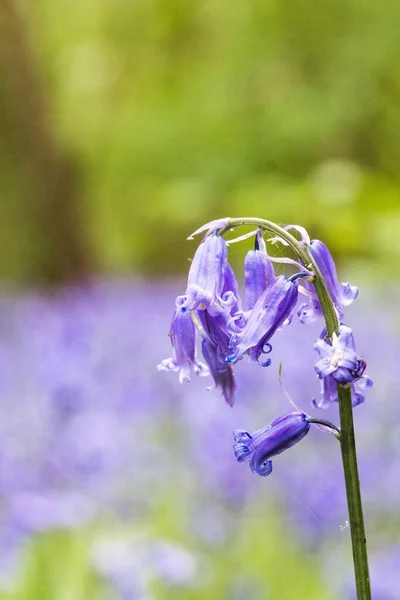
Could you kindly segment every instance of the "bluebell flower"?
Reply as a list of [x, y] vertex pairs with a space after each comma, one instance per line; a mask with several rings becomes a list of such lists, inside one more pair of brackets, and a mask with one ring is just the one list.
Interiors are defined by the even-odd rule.
[[187, 288], [185, 293], [186, 299], [184, 303], [184, 307], [191, 310], [202, 310], [206, 309], [213, 316], [229, 311], [232, 306], [237, 302], [237, 298], [232, 290], [223, 290], [226, 280], [225, 274], [229, 269], [227, 259], [227, 248], [226, 241], [222, 237], [215, 233], [206, 236], [197, 249], [191, 264], [188, 276]]
[[222, 297], [226, 297], [227, 292], [231, 292], [235, 298], [235, 302], [228, 308], [226, 312], [213, 317], [208, 310], [197, 310], [195, 319], [203, 339], [201, 346], [204, 359], [214, 380], [215, 387], [221, 390], [223, 396], [228, 405], [233, 406], [236, 387], [233, 371], [231, 367], [225, 360], [230, 351], [229, 345], [231, 334], [231, 330], [229, 326], [236, 328], [236, 323], [241, 323], [243, 320], [243, 315], [236, 277], [228, 261], [226, 261], [223, 277]]
[[230, 344], [233, 351], [226, 359], [228, 363], [233, 363], [240, 359], [246, 352], [251, 359], [257, 361], [263, 366], [269, 366], [270, 360], [262, 362], [259, 361], [261, 355], [270, 352], [271, 348], [269, 341], [275, 332], [287, 319], [295, 306], [298, 296], [298, 289], [297, 282], [287, 279], [283, 276], [279, 276], [274, 282], [272, 286], [267, 288], [262, 294], [256, 303], [250, 314], [246, 324], [241, 332], [233, 334]]
[[224, 317], [221, 315], [214, 317], [210, 316], [207, 311], [197, 311], [197, 317], [201, 326], [201, 333], [203, 337], [201, 346], [204, 359], [214, 380], [215, 386], [220, 389], [225, 400], [232, 407], [234, 403], [234, 397], [236, 386], [231, 365], [227, 364], [226, 357], [229, 353], [229, 345], [230, 335], [228, 331]]
[[173, 346], [173, 356], [162, 361], [157, 367], [158, 370], [175, 371], [179, 371], [179, 379], [181, 383], [190, 382], [192, 368], [198, 375], [204, 376], [209, 374], [207, 367], [196, 358], [196, 352], [195, 339], [196, 335], [195, 326], [190, 312], [185, 306], [187, 300], [187, 296], [178, 296], [176, 300], [176, 309], [172, 321], [169, 335]]
[[[312, 398], [312, 406], [317, 409], [326, 409], [330, 407], [333, 402], [338, 402], [338, 393], [336, 380], [330, 375], [321, 380], [321, 390], [320, 399]], [[353, 382], [351, 388], [352, 406], [354, 407], [364, 402], [365, 400], [365, 392], [373, 387], [373, 381], [368, 375], [364, 375]]]
[[339, 326], [338, 334], [333, 334], [332, 339], [326, 338], [320, 338], [314, 344], [314, 349], [319, 353], [319, 358], [315, 365], [315, 369], [320, 379], [330, 376], [342, 385], [346, 385], [361, 377], [365, 371], [366, 365], [365, 361], [359, 356], [355, 350], [355, 344], [353, 334], [351, 329], [343, 324]]
[[280, 416], [267, 426], [252, 433], [242, 430], [236, 430], [233, 432], [234, 440], [234, 451], [238, 462], [249, 460], [251, 470], [261, 476], [268, 476], [272, 471], [272, 463], [271, 458], [280, 454], [300, 441], [308, 432], [310, 428], [309, 417], [303, 413], [299, 412], [295, 412]]
[[351, 385], [351, 391], [353, 407], [364, 402], [365, 398], [364, 393], [374, 385], [372, 379], [364, 374], [366, 363], [356, 352], [354, 337], [351, 329], [344, 325], [340, 325], [338, 335], [334, 334], [332, 341], [325, 337], [326, 329], [322, 333], [320, 339], [315, 342], [314, 347], [320, 355], [314, 368], [321, 380], [321, 395], [320, 400], [313, 399], [314, 408], [328, 408], [334, 402], [338, 402], [337, 382], [343, 385]]
[[246, 255], [244, 263], [245, 286], [245, 290], [247, 309], [251, 310], [265, 290], [271, 286], [275, 279], [274, 267], [267, 253], [266, 246], [261, 230], [258, 230], [255, 239], [254, 249], [249, 251]]
[[[324, 279], [333, 302], [338, 312], [340, 318], [344, 318], [341, 312], [341, 307], [349, 306], [358, 296], [359, 292], [359, 288], [348, 283], [343, 283], [339, 282], [335, 264], [333, 258], [326, 245], [322, 242], [318, 240], [312, 240], [309, 246], [309, 250], [316, 263], [319, 268]], [[308, 323], [313, 321], [322, 316], [322, 311], [313, 283], [305, 281], [299, 290], [310, 298], [309, 303], [302, 304], [299, 308], [298, 313], [299, 318], [302, 323]]]
[[307, 324], [311, 323], [315, 321], [319, 318], [323, 316], [323, 312], [316, 292], [314, 286], [310, 282], [304, 281], [298, 290], [309, 297], [308, 303], [302, 303], [299, 307], [297, 311], [297, 315], [299, 319], [302, 324]]
[[204, 359], [208, 366], [215, 383], [215, 387], [221, 390], [225, 400], [228, 405], [233, 406], [235, 398], [236, 385], [233, 372], [231, 365], [227, 364], [225, 361], [221, 362], [218, 350], [218, 347], [213, 344], [207, 339], [203, 339], [202, 344], [202, 351]]

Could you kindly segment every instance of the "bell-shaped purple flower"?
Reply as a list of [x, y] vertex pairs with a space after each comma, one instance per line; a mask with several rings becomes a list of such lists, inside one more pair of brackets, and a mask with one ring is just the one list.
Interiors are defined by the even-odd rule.
[[223, 396], [228, 405], [233, 406], [235, 398], [236, 385], [233, 372], [232, 367], [224, 361], [222, 362], [220, 358], [220, 349], [206, 338], [202, 342], [202, 354], [208, 366], [215, 383], [215, 387], [221, 390]]
[[315, 321], [319, 318], [323, 316], [323, 312], [317, 295], [314, 286], [310, 282], [304, 281], [300, 287], [299, 286], [299, 291], [307, 295], [309, 299], [307, 303], [304, 303], [300, 305], [297, 311], [297, 315], [299, 319], [302, 324], [307, 324], [311, 323]]
[[190, 310], [200, 310], [207, 309], [211, 315], [217, 315], [228, 311], [237, 301], [235, 294], [230, 290], [224, 292], [223, 289], [226, 281], [225, 276], [227, 269], [227, 246], [225, 240], [215, 233], [205, 237], [195, 253], [189, 272], [184, 307]]
[[204, 376], [209, 374], [207, 367], [196, 358], [195, 335], [196, 337], [195, 327], [190, 312], [185, 306], [187, 300], [187, 296], [179, 296], [176, 300], [176, 309], [172, 321], [169, 335], [173, 346], [173, 356], [162, 361], [157, 367], [158, 370], [175, 371], [179, 371], [179, 379], [182, 384], [190, 381], [192, 368], [198, 375]]
[[348, 306], [358, 297], [359, 291], [358, 287], [354, 286], [349, 283], [340, 283], [338, 279], [336, 268], [333, 258], [325, 244], [318, 240], [312, 240], [309, 249], [310, 252], [317, 264], [326, 283], [333, 302], [337, 305], [342, 306]]
[[246, 353], [254, 360], [258, 362], [263, 366], [269, 366], [270, 360], [262, 362], [259, 361], [261, 354], [265, 354], [270, 352], [271, 348], [268, 342], [276, 331], [285, 321], [290, 315], [296, 303], [298, 296], [298, 289], [297, 282], [287, 279], [283, 276], [279, 276], [274, 282], [272, 286], [266, 289], [262, 294], [256, 303], [250, 314], [246, 324], [242, 331], [233, 335], [230, 344], [233, 351], [226, 359], [228, 363], [233, 363], [238, 360]]
[[338, 402], [337, 382], [343, 385], [351, 385], [352, 404], [354, 408], [365, 401], [365, 391], [373, 387], [373, 380], [364, 374], [366, 363], [356, 352], [354, 337], [350, 328], [342, 324], [339, 328], [338, 335], [334, 334], [332, 342], [325, 337], [326, 330], [324, 329], [319, 340], [315, 342], [314, 346], [320, 357], [315, 365], [315, 369], [321, 380], [321, 395], [319, 400], [313, 399], [312, 401], [314, 408], [326, 409], [334, 402]]
[[266, 246], [261, 230], [258, 229], [255, 240], [254, 249], [249, 251], [246, 255], [244, 263], [245, 289], [247, 309], [251, 310], [265, 290], [272, 285], [275, 279], [275, 275], [273, 265], [267, 253]]
[[[339, 282], [335, 264], [333, 258], [326, 245], [322, 242], [318, 240], [312, 240], [309, 246], [309, 250], [318, 266], [325, 281], [332, 300], [335, 305], [340, 318], [344, 318], [340, 309], [349, 305], [358, 297], [359, 291], [358, 287], [354, 286], [349, 283], [343, 283]], [[301, 322], [306, 324], [314, 321], [322, 315], [322, 312], [315, 289], [312, 283], [305, 281], [301, 286], [300, 291], [309, 297], [309, 302], [301, 305], [297, 313]]]
[[309, 417], [303, 413], [296, 412], [277, 417], [272, 423], [261, 429], [257, 430], [251, 434], [243, 430], [235, 430], [233, 434], [234, 438], [234, 452], [239, 463], [249, 459], [251, 470], [261, 476], [268, 476], [272, 471], [272, 458], [280, 454], [300, 441], [308, 432], [310, 428]]
[[197, 317], [201, 326], [201, 332], [203, 337], [202, 346], [202, 353], [205, 361], [208, 366], [216, 387], [220, 389], [228, 405], [233, 406], [236, 386], [232, 369], [230, 365], [226, 363], [226, 357], [229, 353], [229, 345], [230, 335], [227, 329], [224, 316], [220, 315], [216, 317], [210, 316], [207, 311], [197, 311]]
[[[312, 399], [312, 404], [315, 409], [326, 409], [330, 407], [333, 402], [338, 402], [338, 393], [336, 380], [330, 375], [321, 380], [321, 392], [319, 400], [315, 398]], [[364, 375], [353, 382], [351, 388], [352, 406], [354, 407], [365, 402], [365, 392], [373, 387], [373, 380], [369, 377]]]
[[344, 325], [340, 325], [337, 335], [333, 334], [332, 341], [328, 338], [320, 338], [314, 344], [314, 349], [319, 353], [319, 359], [315, 365], [315, 369], [320, 379], [330, 376], [342, 385], [346, 385], [361, 377], [365, 371], [366, 365], [365, 361], [359, 356], [355, 350], [355, 344], [353, 334], [351, 329]]

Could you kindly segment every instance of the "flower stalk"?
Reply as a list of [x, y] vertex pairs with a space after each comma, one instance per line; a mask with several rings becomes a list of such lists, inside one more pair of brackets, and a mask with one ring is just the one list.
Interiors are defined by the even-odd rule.
[[[371, 594], [367, 548], [356, 450], [351, 392], [351, 387], [337, 384], [340, 420], [340, 435], [337, 436], [340, 442], [349, 516], [357, 596], [357, 600], [371, 600]], [[338, 331], [340, 325], [336, 310], [321, 272], [306, 245], [299, 240], [285, 229], [272, 222], [257, 218], [232, 218], [227, 221], [224, 231], [240, 225], [251, 225], [270, 232], [276, 235], [292, 248], [307, 269], [313, 272], [313, 282], [321, 307], [326, 324], [327, 336], [331, 339]]]
[[[234, 451], [238, 462], [248, 462], [253, 472], [264, 477], [272, 473], [272, 459], [301, 441], [313, 425], [333, 434], [340, 441], [348, 507], [357, 594], [357, 600], [371, 600], [367, 552], [353, 422], [353, 407], [364, 401], [364, 391], [372, 388], [373, 382], [364, 372], [367, 364], [358, 353], [352, 331], [343, 321], [342, 307], [350, 304], [358, 297], [358, 287], [339, 281], [334, 260], [325, 244], [319, 240], [311, 240], [306, 230], [298, 225], [280, 226], [270, 221], [253, 217], [237, 218], [226, 217], [212, 221], [202, 226], [190, 236], [205, 233], [191, 263], [185, 295], [178, 297], [171, 329], [173, 356], [161, 362], [157, 369], [179, 371], [181, 382], [190, 380], [191, 370], [202, 375], [209, 371], [228, 404], [233, 407], [236, 387], [232, 367], [245, 355], [263, 367], [271, 365], [269, 354], [272, 349], [270, 342], [276, 331], [291, 322], [299, 291], [308, 298], [308, 303], [302, 305], [297, 314], [303, 324], [323, 316], [326, 325], [314, 346], [319, 356], [314, 368], [321, 382], [322, 395], [319, 401], [313, 400], [314, 408], [323, 409], [335, 402], [339, 402], [340, 428], [324, 420], [316, 419], [306, 414], [289, 398], [296, 411], [279, 417], [266, 426], [251, 433], [245, 430], [234, 430]], [[228, 244], [255, 236], [254, 249], [248, 252], [245, 259], [246, 309], [242, 305], [235, 275], [228, 261]], [[277, 259], [269, 258], [263, 238], [264, 231], [274, 235], [269, 241], [281, 243], [294, 251], [297, 260], [286, 257]], [[272, 261], [295, 265], [297, 272], [289, 277], [275, 275]], [[226, 232], [243, 225], [256, 227], [255, 231], [227, 241], [222, 237]], [[202, 352], [207, 368], [195, 357], [195, 327], [202, 340]]]

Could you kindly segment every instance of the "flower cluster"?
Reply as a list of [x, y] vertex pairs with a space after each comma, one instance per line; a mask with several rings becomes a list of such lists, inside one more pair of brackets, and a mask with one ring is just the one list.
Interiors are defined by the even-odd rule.
[[[170, 336], [173, 348], [173, 356], [162, 361], [158, 366], [158, 370], [178, 371], [180, 382], [189, 382], [191, 370], [200, 375], [211, 373], [216, 387], [221, 389], [226, 402], [232, 406], [234, 402], [235, 384], [232, 366], [245, 355], [263, 366], [268, 366], [272, 361], [264, 356], [271, 351], [270, 340], [277, 329], [290, 319], [298, 298], [298, 275], [287, 278], [282, 275], [276, 276], [260, 230], [255, 235], [254, 249], [247, 253], [244, 264], [246, 304], [243, 308], [236, 277], [228, 261], [227, 242], [215, 229], [207, 234], [195, 253], [189, 272], [186, 293], [176, 299], [176, 309], [171, 323]], [[196, 330], [200, 338], [204, 364], [196, 358]]]
[[[176, 309], [171, 323], [170, 336], [174, 354], [157, 365], [159, 370], [179, 371], [180, 382], [188, 382], [192, 371], [200, 375], [211, 373], [216, 387], [220, 389], [228, 405], [234, 405], [235, 384], [232, 366], [245, 356], [262, 366], [270, 366], [271, 338], [284, 325], [290, 324], [300, 293], [309, 300], [299, 306], [297, 314], [302, 324], [310, 323], [324, 315], [315, 284], [317, 279], [327, 289], [339, 329], [329, 337], [325, 328], [314, 346], [319, 356], [314, 369], [321, 381], [321, 398], [312, 402], [314, 408], [326, 408], [338, 400], [338, 385], [350, 387], [354, 406], [364, 401], [364, 391], [372, 387], [372, 380], [364, 374], [366, 363], [356, 350], [352, 331], [344, 322], [343, 308], [351, 304], [358, 296], [358, 288], [348, 283], [340, 283], [333, 258], [325, 244], [318, 240], [311, 240], [306, 230], [298, 225], [290, 225], [282, 229], [273, 227], [282, 233], [271, 240], [298, 248], [298, 261], [288, 258], [272, 259], [268, 254], [262, 228], [236, 239], [240, 240], [254, 236], [254, 247], [246, 253], [244, 264], [245, 301], [241, 300], [237, 279], [228, 261], [228, 249], [223, 234], [233, 224], [231, 219], [219, 219], [203, 226], [194, 233], [207, 232], [195, 254], [189, 272], [186, 293], [176, 299]], [[316, 421], [296, 408], [296, 412], [278, 418], [266, 427], [251, 434], [245, 431], [234, 431], [234, 448], [237, 461], [249, 460], [252, 471], [264, 476], [272, 472], [271, 458], [299, 441], [307, 434], [311, 423]], [[273, 264], [274, 260], [296, 266], [297, 271], [289, 277], [276, 274]], [[201, 348], [205, 364], [196, 358], [196, 336], [201, 337]], [[288, 230], [294, 230], [301, 239], [291, 236]], [[335, 433], [336, 427], [326, 427]]]

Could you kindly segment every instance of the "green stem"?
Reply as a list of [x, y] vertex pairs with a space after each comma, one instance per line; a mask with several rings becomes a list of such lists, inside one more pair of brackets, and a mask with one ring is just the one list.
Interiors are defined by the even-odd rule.
[[357, 595], [357, 600], [371, 600], [371, 595], [368, 560], [364, 522], [355, 441], [351, 389], [338, 385], [338, 392], [341, 430], [340, 441], [346, 489], [349, 517]]
[[[355, 442], [351, 388], [337, 384], [338, 393], [341, 434], [337, 436], [340, 442], [346, 490], [352, 546], [357, 595], [357, 600], [371, 600], [370, 582], [366, 540]], [[231, 218], [225, 230], [241, 225], [252, 225], [271, 232], [280, 237], [294, 250], [306, 268], [314, 273], [313, 281], [325, 320], [328, 334], [330, 338], [338, 331], [339, 325], [338, 317], [324, 279], [307, 246], [301, 242], [287, 231], [274, 223], [263, 219], [253, 218], [245, 218], [241, 219]]]

